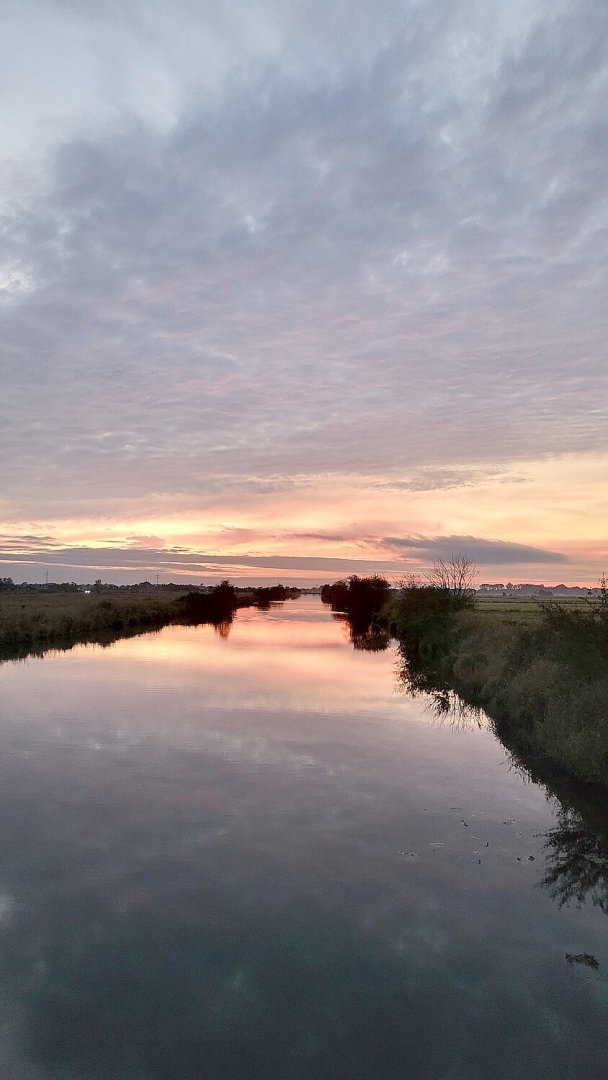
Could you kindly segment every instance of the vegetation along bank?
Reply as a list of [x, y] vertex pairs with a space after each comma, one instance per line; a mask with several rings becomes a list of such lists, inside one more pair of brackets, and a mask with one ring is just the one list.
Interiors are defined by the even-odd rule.
[[121, 587], [104, 585], [99, 581], [86, 592], [76, 585], [67, 583], [42, 587], [15, 586], [11, 579], [3, 578], [0, 582], [0, 661], [41, 654], [51, 649], [68, 649], [79, 643], [109, 644], [119, 638], [157, 629], [171, 623], [187, 624], [208, 623], [225, 626], [229, 624], [238, 608], [251, 605], [266, 606], [271, 602], [299, 595], [299, 590], [279, 585], [257, 589], [240, 589], [225, 580], [213, 588], [202, 590], [190, 586], [141, 584]]
[[550, 602], [540, 605], [531, 618], [508, 618], [500, 613], [485, 613], [470, 593], [456, 594], [447, 587], [405, 585], [388, 604], [385, 613], [392, 633], [400, 641], [406, 678], [416, 687], [439, 691], [451, 687], [467, 702], [483, 707], [493, 721], [497, 734], [520, 754], [554, 763], [578, 780], [608, 785], [608, 589], [604, 580], [598, 600], [575, 607]]
[[494, 610], [477, 601], [472, 585], [473, 569], [465, 560], [457, 559], [447, 564], [437, 563], [425, 582], [411, 580], [392, 592], [382, 579], [350, 579], [325, 588], [323, 600], [358, 623], [355, 645], [368, 641], [360, 621], [367, 619], [371, 629], [383, 625], [400, 644], [403, 680], [410, 690], [441, 695], [454, 689], [465, 702], [483, 708], [492, 720], [496, 733], [509, 748], [530, 764], [556, 766], [567, 777], [608, 787], [608, 584], [604, 578], [596, 599], [578, 604], [546, 602]]

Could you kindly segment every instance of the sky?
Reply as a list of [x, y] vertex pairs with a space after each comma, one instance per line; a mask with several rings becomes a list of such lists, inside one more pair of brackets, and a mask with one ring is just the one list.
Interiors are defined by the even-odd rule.
[[392, 580], [423, 572], [435, 559], [464, 554], [479, 566], [479, 581], [594, 583], [608, 566], [608, 5], [600, 0], [299, 0], [2, 0], [0, 21], [0, 574], [18, 581], [169, 580], [318, 584], [351, 573], [383, 572]]

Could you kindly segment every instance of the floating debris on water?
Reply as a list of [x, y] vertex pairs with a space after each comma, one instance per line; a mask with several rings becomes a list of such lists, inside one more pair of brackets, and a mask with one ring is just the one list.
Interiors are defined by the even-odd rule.
[[597, 959], [592, 954], [586, 953], [575, 954], [567, 953], [566, 952], [565, 957], [568, 963], [573, 964], [579, 964], [588, 967], [594, 970], [598, 970], [600, 965]]

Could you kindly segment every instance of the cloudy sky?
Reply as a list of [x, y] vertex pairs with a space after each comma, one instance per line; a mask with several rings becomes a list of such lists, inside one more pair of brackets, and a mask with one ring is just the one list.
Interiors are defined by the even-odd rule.
[[161, 579], [325, 581], [351, 571], [417, 572], [434, 558], [464, 553], [480, 565], [482, 580], [594, 582], [608, 565], [608, 4], [598, 0], [362, 0], [5, 0], [0, 6], [0, 341], [0, 575], [23, 579], [135, 581], [160, 573]]

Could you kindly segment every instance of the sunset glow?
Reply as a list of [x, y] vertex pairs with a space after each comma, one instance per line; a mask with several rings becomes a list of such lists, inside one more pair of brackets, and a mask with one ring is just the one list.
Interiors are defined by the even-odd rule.
[[0, 46], [7, 93], [2, 132], [0, 315], [3, 330], [0, 452], [2, 456], [0, 574], [21, 581], [216, 581], [318, 584], [352, 572], [421, 573], [435, 559], [463, 553], [478, 565], [481, 579], [594, 584], [608, 565], [608, 423], [605, 192], [608, 62], [596, 42], [606, 40], [608, 9], [592, 0], [561, 4], [540, 0], [489, 6], [472, 0], [334, 5], [306, 13], [297, 3], [103, 5], [82, 7], [30, 0], [9, 5]]

